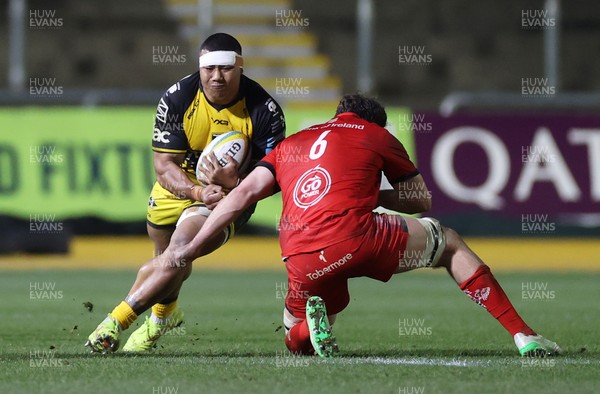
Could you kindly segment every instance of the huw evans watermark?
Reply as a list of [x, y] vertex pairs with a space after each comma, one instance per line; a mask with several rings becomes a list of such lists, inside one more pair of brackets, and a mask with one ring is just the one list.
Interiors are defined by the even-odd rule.
[[64, 25], [64, 21], [62, 17], [57, 16], [57, 9], [29, 9], [29, 23], [30, 29], [41, 30], [56, 29], [61, 29]]
[[400, 45], [398, 48], [398, 57], [400, 65], [430, 65], [433, 59], [431, 54], [427, 53], [426, 49], [424, 45]]
[[282, 9], [275, 11], [275, 25], [277, 28], [300, 29], [308, 28], [310, 24], [309, 18], [302, 16], [302, 10]]
[[548, 286], [548, 282], [522, 282], [521, 287], [522, 300], [553, 300], [556, 298], [556, 294], [555, 290], [551, 290]]
[[432, 336], [432, 327], [425, 324], [425, 318], [399, 318], [399, 336]]
[[63, 87], [57, 84], [57, 79], [48, 77], [36, 77], [29, 79], [29, 92], [30, 96], [38, 98], [58, 98], [62, 96], [64, 92]]
[[307, 290], [303, 290], [300, 283], [294, 282], [290, 284], [287, 282], [276, 282], [275, 287], [275, 298], [278, 299], [282, 299], [282, 300], [287, 298], [292, 299], [308, 299], [310, 295]]
[[54, 165], [62, 164], [64, 160], [64, 155], [57, 151], [56, 145], [39, 145], [35, 146], [29, 146], [29, 156], [31, 164]]
[[400, 114], [398, 121], [398, 132], [409, 132], [427, 134], [432, 132], [433, 128], [431, 122], [426, 121], [426, 115], [421, 113], [413, 113], [409, 114]]
[[306, 96], [310, 94], [310, 88], [303, 82], [303, 78], [295, 77], [296, 78], [285, 77], [281, 78], [275, 78], [275, 94], [286, 97], [293, 97]]
[[542, 164], [549, 163], [555, 163], [557, 160], [557, 155], [550, 152], [554, 152], [549, 145], [526, 145], [521, 147], [521, 153], [522, 163], [538, 163]]
[[532, 9], [521, 9], [521, 28], [529, 30], [541, 30], [553, 28], [556, 26], [556, 19], [552, 17], [549, 10], [544, 9], [540, 10]]
[[424, 394], [425, 390], [425, 386], [401, 386], [400, 388], [399, 386], [398, 394]]
[[180, 47], [176, 45], [156, 45], [152, 47], [152, 63], [155, 65], [185, 65], [187, 60], [187, 54], [179, 53]]
[[64, 296], [63, 291], [56, 288], [56, 282], [30, 282], [29, 287], [29, 296], [30, 300], [62, 300]]
[[296, 232], [301, 231], [307, 231], [309, 228], [309, 226], [300, 215], [293, 215], [285, 214], [280, 217], [276, 217], [276, 229], [278, 232], [285, 231], [292, 231]]
[[152, 394], [178, 394], [179, 387], [177, 386], [153, 386], [152, 389]]
[[68, 365], [67, 361], [56, 357], [56, 352], [52, 350], [35, 350], [29, 352], [29, 366], [32, 368], [42, 368], [63, 367]]
[[297, 354], [289, 351], [281, 351], [283, 352], [276, 351], [275, 358], [275, 366], [279, 368], [290, 367], [307, 367], [309, 364], [309, 358], [301, 354]]
[[549, 78], [528, 77], [526, 78], [521, 78], [521, 94], [523, 97], [542, 98], [551, 98], [555, 96], [556, 92], [556, 87], [550, 84]]
[[552, 234], [556, 232], [556, 222], [551, 221], [548, 214], [539, 214], [521, 214], [521, 232], [524, 234]]
[[29, 229], [30, 233], [43, 234], [55, 234], [60, 233], [64, 231], [64, 223], [57, 220], [57, 214], [30, 214]]

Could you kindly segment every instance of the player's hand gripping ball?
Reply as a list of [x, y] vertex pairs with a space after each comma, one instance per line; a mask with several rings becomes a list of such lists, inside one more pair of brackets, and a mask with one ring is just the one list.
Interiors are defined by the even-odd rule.
[[248, 165], [250, 160], [250, 142], [247, 136], [240, 132], [232, 131], [218, 136], [211, 141], [202, 152], [198, 160], [196, 171], [196, 177], [203, 186], [206, 186], [205, 177], [202, 173], [202, 169], [206, 170], [204, 163], [204, 158], [208, 158], [213, 152], [220, 166], [224, 167], [228, 162], [228, 156], [232, 157], [239, 165], [237, 169], [238, 173], [242, 174]]

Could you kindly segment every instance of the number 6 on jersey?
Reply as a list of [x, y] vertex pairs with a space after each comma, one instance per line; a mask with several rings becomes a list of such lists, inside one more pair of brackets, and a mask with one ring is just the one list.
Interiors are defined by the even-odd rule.
[[326, 130], [319, 136], [315, 142], [311, 147], [309, 154], [309, 158], [312, 160], [315, 160], [321, 157], [324, 153], [327, 146], [327, 142], [324, 138], [332, 131], [330, 130]]

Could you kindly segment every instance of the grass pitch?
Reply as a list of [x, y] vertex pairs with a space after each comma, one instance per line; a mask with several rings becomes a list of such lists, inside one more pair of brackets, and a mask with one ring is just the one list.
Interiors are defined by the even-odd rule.
[[[352, 304], [339, 316], [334, 327], [341, 350], [340, 357], [330, 360], [292, 356], [285, 350], [281, 317], [286, 284], [284, 273], [271, 271], [233, 272], [196, 271], [184, 286], [179, 302], [186, 314], [185, 325], [162, 338], [154, 353], [134, 356], [121, 353], [106, 356], [90, 354], [83, 347], [86, 337], [112, 308], [124, 297], [135, 276], [135, 271], [48, 271], [0, 272], [2, 295], [0, 335], [0, 393], [7, 393], [285, 393], [458, 393], [480, 391], [488, 393], [592, 393], [600, 387], [600, 353], [598, 329], [600, 325], [600, 273], [499, 273], [497, 277], [526, 321], [543, 335], [559, 343], [565, 352], [561, 357], [547, 359], [523, 359], [519, 357], [510, 337], [488, 313], [465, 297], [447, 275], [441, 272], [416, 272], [396, 276], [387, 284], [359, 278], [351, 281]], [[94, 305], [91, 313], [84, 305], [87, 301]], [[123, 344], [132, 329], [122, 336]]]

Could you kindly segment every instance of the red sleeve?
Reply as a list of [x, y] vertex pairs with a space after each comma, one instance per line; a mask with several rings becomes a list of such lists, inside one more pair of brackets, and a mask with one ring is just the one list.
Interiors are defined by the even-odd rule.
[[420, 173], [410, 159], [409, 156], [401, 142], [386, 130], [385, 134], [387, 135], [384, 142], [381, 146], [387, 147], [387, 149], [383, 149], [382, 155], [384, 162], [383, 171], [389, 181], [392, 184], [404, 181], [413, 177]]
[[[277, 163], [277, 155], [279, 151], [278, 147], [281, 145], [277, 145], [274, 149], [261, 159], [256, 165], [256, 167], [260, 167], [259, 166], [267, 168], [273, 175], [273, 176], [277, 180], [275, 164]], [[281, 190], [277, 183], [274, 193], [275, 193]]]
[[275, 177], [275, 165], [277, 161], [276, 157], [278, 150], [276, 146], [275, 149], [274, 149], [265, 155], [257, 164], [257, 166], [263, 166], [269, 169], [273, 174]]

